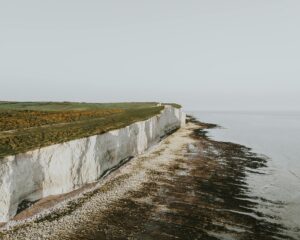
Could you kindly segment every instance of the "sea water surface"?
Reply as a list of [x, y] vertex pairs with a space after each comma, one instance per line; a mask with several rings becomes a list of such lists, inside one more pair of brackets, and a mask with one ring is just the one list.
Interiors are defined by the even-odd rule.
[[262, 213], [262, 216], [270, 216], [269, 221], [277, 222], [287, 227], [289, 235], [296, 239], [300, 239], [300, 112], [219, 112], [197, 111], [191, 111], [190, 114], [196, 117], [199, 121], [218, 124], [220, 128], [209, 129], [209, 135], [213, 140], [237, 143], [252, 148], [253, 152], [264, 155], [268, 160], [267, 167], [260, 169], [260, 174], [248, 172], [245, 180], [249, 187], [249, 197], [258, 197], [258, 199], [266, 199], [271, 203], [277, 204], [269, 204], [261, 203], [256, 210]]

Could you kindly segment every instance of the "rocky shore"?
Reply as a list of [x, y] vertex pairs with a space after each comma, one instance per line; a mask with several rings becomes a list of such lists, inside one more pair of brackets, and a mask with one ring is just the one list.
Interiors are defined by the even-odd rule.
[[266, 159], [254, 154], [247, 148], [236, 144], [217, 142], [207, 138], [205, 129], [215, 125], [200, 123], [191, 118], [187, 125], [165, 139], [146, 153], [131, 160], [100, 182], [81, 191], [47, 210], [18, 222], [12, 222], [1, 229], [0, 239], [108, 239], [212, 239], [294, 239], [287, 235], [284, 227], [274, 221], [270, 221], [270, 217], [262, 215], [255, 207], [259, 204], [281, 204], [274, 202], [268, 202], [263, 199], [256, 199], [247, 195], [247, 185], [245, 178], [247, 171], [257, 172], [265, 166]]

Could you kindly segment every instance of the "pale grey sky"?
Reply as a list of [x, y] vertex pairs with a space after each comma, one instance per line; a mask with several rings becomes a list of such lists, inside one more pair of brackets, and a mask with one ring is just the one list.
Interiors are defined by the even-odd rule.
[[97, 0], [54, 0], [48, 1], [34, 0], [0, 0], [0, 100], [88, 101], [97, 102], [128, 101], [169, 101], [181, 103], [188, 109], [229, 110], [239, 109], [250, 110], [300, 110], [300, 0], [294, 0], [161, 0], [109, 0], [105, 1]]

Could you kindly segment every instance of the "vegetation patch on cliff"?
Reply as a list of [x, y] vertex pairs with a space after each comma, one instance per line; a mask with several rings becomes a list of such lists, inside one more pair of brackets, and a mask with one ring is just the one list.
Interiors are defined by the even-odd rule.
[[0, 102], [0, 157], [21, 153], [43, 147], [76, 139], [104, 133], [111, 130], [121, 128], [136, 122], [145, 120], [159, 113], [164, 108], [156, 103], [85, 103], [60, 102]]

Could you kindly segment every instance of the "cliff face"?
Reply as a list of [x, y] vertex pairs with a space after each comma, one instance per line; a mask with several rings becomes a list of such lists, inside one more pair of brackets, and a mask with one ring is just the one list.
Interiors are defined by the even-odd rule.
[[19, 204], [24, 200], [34, 201], [47, 196], [66, 193], [81, 187], [86, 184], [93, 182], [100, 178], [106, 171], [119, 164], [121, 161], [142, 153], [161, 139], [165, 135], [171, 131], [184, 125], [185, 121], [185, 115], [182, 110], [167, 105], [164, 110], [160, 114], [145, 121], [137, 122], [124, 128], [108, 132], [104, 134], [76, 140], [54, 145], [14, 156], [10, 156], [0, 159], [0, 222], [5, 222], [15, 215]]

